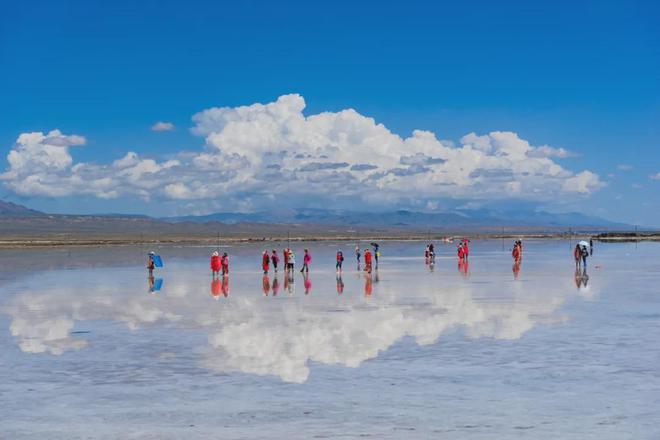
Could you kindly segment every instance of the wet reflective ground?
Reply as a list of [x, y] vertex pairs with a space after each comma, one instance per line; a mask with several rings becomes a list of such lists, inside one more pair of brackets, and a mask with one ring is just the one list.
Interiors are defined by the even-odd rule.
[[[315, 438], [335, 437], [410, 438], [494, 438], [655, 439], [660, 437], [660, 244], [597, 244], [586, 274], [575, 270], [567, 241], [526, 241], [521, 267], [513, 267], [508, 241], [472, 242], [469, 265], [457, 265], [454, 245], [438, 245], [435, 266], [424, 264], [424, 242], [383, 242], [379, 269], [370, 276], [356, 269], [352, 243], [294, 243], [298, 265], [307, 246], [314, 256], [309, 276], [261, 273], [262, 244], [220, 247], [230, 255], [230, 277], [212, 280], [208, 259], [215, 247], [164, 247], [156, 250], [166, 263], [150, 280], [144, 267], [147, 248], [0, 250], [0, 438]], [[342, 249], [346, 258], [341, 278], [335, 274], [335, 251]]]

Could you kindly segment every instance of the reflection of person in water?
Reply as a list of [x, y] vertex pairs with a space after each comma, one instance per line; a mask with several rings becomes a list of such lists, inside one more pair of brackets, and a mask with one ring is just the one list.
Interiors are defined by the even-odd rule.
[[576, 268], [574, 276], [574, 279], [576, 286], [578, 289], [587, 287], [589, 279], [589, 277], [585, 269]]
[[373, 287], [373, 279], [370, 271], [365, 276], [365, 285], [364, 289], [365, 293], [365, 297], [369, 297], [372, 295]]
[[228, 297], [229, 293], [229, 277], [228, 275], [222, 277], [222, 292], [225, 297]]
[[514, 279], [518, 279], [520, 271], [521, 264], [519, 260], [515, 260], [513, 265], [512, 268]]
[[264, 274], [262, 280], [263, 293], [267, 297], [270, 290], [270, 283], [269, 276], [266, 274]]
[[148, 289], [150, 293], [154, 293], [160, 291], [162, 287], [163, 281], [162, 277], [157, 279], [152, 275], [154, 274], [150, 274], [148, 277]]
[[341, 274], [337, 274], [336, 279], [336, 283], [337, 293], [341, 295], [343, 293], [344, 289], [344, 283]]
[[288, 272], [284, 279], [284, 288], [287, 292], [287, 293], [291, 295], [294, 293], [295, 289], [294, 279], [292, 273], [293, 275], [293, 271], [288, 271]]
[[272, 285], [272, 292], [273, 296], [276, 296], [279, 292], [279, 280], [276, 274], [275, 276]]
[[303, 276], [305, 292], [305, 295], [308, 295], [310, 292], [311, 294], [312, 283], [310, 278], [309, 277], [309, 273], [304, 271]]
[[459, 259], [458, 264], [458, 268], [459, 272], [461, 272], [463, 276], [467, 277], [469, 274], [469, 263], [467, 260], [463, 259]]
[[219, 299], [219, 298], [221, 294], [222, 287], [222, 283], [220, 279], [218, 278], [213, 278], [211, 284], [211, 294], [215, 299]]

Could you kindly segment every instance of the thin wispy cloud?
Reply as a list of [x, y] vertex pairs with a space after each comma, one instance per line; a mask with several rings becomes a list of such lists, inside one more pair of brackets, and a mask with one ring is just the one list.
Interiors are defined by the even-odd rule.
[[156, 132], [160, 132], [173, 131], [175, 128], [174, 124], [170, 122], [164, 122], [160, 121], [158, 122], [157, 122], [151, 126], [151, 130]]
[[627, 164], [619, 164], [618, 166], [617, 164], [617, 169], [621, 171], [630, 171], [634, 169], [635, 168], [631, 165]]

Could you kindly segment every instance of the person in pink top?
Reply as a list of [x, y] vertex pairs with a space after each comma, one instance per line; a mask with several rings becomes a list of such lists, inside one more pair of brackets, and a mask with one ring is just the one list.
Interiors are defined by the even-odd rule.
[[464, 259], [467, 260], [469, 256], [469, 242], [471, 241], [466, 238], [465, 237], [462, 241], [464, 254]]
[[303, 265], [300, 271], [301, 272], [309, 272], [309, 264], [311, 264], [311, 259], [312, 261], [311, 255], [308, 250], [309, 249], [304, 249]]

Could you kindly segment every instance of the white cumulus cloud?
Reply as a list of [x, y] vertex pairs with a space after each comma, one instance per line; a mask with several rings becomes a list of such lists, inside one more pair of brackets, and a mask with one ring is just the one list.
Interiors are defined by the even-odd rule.
[[193, 133], [204, 138], [205, 147], [197, 151], [179, 153], [176, 158], [166, 161], [141, 157], [132, 152], [108, 164], [74, 163], [68, 150], [70, 146], [84, 144], [84, 137], [64, 135], [57, 130], [45, 135], [41, 133], [23, 133], [8, 155], [8, 168], [0, 177], [8, 188], [21, 195], [61, 196], [91, 193], [99, 197], [120, 197], [124, 195], [185, 201], [217, 202], [227, 209], [242, 207], [262, 208], [275, 205], [328, 206], [342, 203], [351, 206], [401, 206], [416, 207], [437, 206], [438, 199], [495, 200], [509, 198], [551, 201], [560, 196], [589, 194], [603, 186], [597, 174], [587, 170], [574, 172], [554, 162], [553, 158], [574, 155], [565, 149], [533, 145], [513, 132], [496, 131], [485, 134], [468, 133], [457, 143], [440, 139], [431, 131], [416, 130], [408, 137], [401, 137], [373, 119], [352, 109], [306, 115], [303, 96], [292, 94], [279, 97], [275, 102], [236, 107], [219, 107], [203, 110], [193, 116]]

